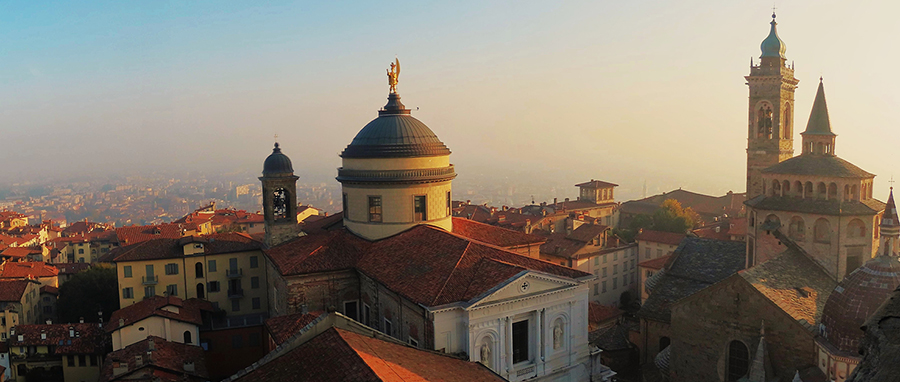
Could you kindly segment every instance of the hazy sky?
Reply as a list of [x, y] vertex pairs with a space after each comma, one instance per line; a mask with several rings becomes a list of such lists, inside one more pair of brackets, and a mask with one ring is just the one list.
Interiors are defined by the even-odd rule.
[[[34, 174], [126, 172], [154, 168], [223, 169], [245, 168], [259, 170], [276, 134], [298, 173], [328, 180], [340, 164], [339, 153], [387, 100], [386, 68], [397, 54], [403, 65], [398, 89], [405, 104], [450, 147], [461, 179], [469, 174], [484, 176], [528, 175], [535, 183], [550, 175], [577, 182], [597, 178], [621, 184], [620, 195], [638, 195], [646, 179], [650, 192], [680, 187], [713, 194], [744, 190], [748, 91], [743, 78], [769, 29], [771, 1], [614, 1], [560, 2], [518, 0], [505, 2], [265, 2], [188, 1], [98, 2], [0, 1], [0, 177], [8, 181]], [[877, 175], [875, 196], [884, 199], [899, 156], [893, 148], [900, 139], [898, 104], [898, 1], [779, 1], [778, 28], [798, 77], [795, 149], [800, 153], [799, 134], [805, 127], [819, 75], [824, 76], [832, 125], [838, 136], [836, 154]]]

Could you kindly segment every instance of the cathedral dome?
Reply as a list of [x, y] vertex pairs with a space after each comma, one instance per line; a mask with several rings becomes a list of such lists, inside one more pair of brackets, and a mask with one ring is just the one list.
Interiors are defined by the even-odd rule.
[[436, 156], [449, 155], [450, 151], [426, 125], [410, 115], [410, 111], [400, 101], [400, 96], [396, 93], [389, 93], [388, 102], [383, 109], [379, 111], [379, 117], [368, 123], [354, 138], [341, 154], [342, 158], [398, 158]]
[[778, 57], [785, 60], [786, 44], [778, 37], [776, 27], [775, 15], [773, 12], [772, 18], [770, 32], [766, 39], [765, 38], [761, 44], [761, 50], [762, 54], [761, 57]]
[[272, 154], [271, 154], [265, 159], [263, 171], [263, 175], [266, 176], [293, 175], [292, 163], [288, 156], [282, 153], [278, 143], [275, 143]]
[[859, 329], [864, 323], [879, 307], [890, 294], [895, 289], [900, 285], [900, 261], [897, 257], [889, 256], [879, 256], [872, 259], [846, 277], [834, 290], [827, 299], [823, 310], [822, 323], [824, 327], [824, 337], [830, 344], [842, 351], [855, 354], [859, 346], [859, 342], [864, 333]]

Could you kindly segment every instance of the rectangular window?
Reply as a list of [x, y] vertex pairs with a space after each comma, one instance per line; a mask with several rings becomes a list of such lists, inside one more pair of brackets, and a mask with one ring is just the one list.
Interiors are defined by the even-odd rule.
[[627, 287], [625, 286], [628, 285], [628, 276], [627, 274], [622, 276], [622, 283], [623, 287]]
[[258, 297], [254, 297], [252, 300], [252, 309], [260, 309], [261, 305], [261, 299]]
[[344, 216], [347, 217], [349, 212], [348, 211], [348, 197], [346, 193], [343, 193], [342, 196], [342, 207]]
[[219, 292], [220, 290], [220, 285], [219, 281], [210, 281], [208, 284], [208, 292]]
[[156, 295], [155, 290], [155, 286], [147, 286], [145, 287], [144, 288], [144, 298], [148, 298]]
[[257, 268], [259, 267], [258, 256], [251, 256], [249, 260], [250, 260], [250, 268]]
[[607, 281], [603, 280], [605, 281], [602, 281], [602, 292], [600, 293], [606, 293], [607, 291]]
[[613, 282], [612, 289], [615, 290], [617, 289], [618, 283], [618, 278], [613, 278], [612, 280]]
[[608, 269], [607, 267], [603, 267], [602, 270], [602, 275], [603, 277], [607, 277], [607, 269]]
[[251, 277], [251, 288], [254, 289], [258, 289], [259, 287], [259, 277], [257, 276], [253, 276], [255, 277]]
[[607, 255], [605, 254], [604, 253], [602, 261], [604, 264], [607, 263]]
[[614, 252], [613, 255], [613, 261], [617, 261], [618, 259], [618, 252]]
[[243, 340], [242, 335], [238, 334], [232, 336], [232, 348], [235, 349], [239, 349], [243, 347]]
[[651, 254], [651, 250], [650, 248], [646, 248], [645, 253], [645, 259], [650, 259]]
[[632, 271], [635, 267], [635, 261], [633, 258], [631, 261], [631, 265], [630, 269], [632, 269]]
[[216, 260], [209, 260], [208, 263], [208, 272], [215, 272], [217, 271], [216, 266]]
[[614, 264], [613, 269], [613, 273], [614, 275], [618, 274], [618, 264]]
[[153, 275], [154, 277], [154, 265], [150, 264], [149, 264], [145, 266], [146, 274], [147, 278], [150, 279]]
[[366, 325], [370, 325], [370, 306], [366, 304], [364, 304], [363, 315], [364, 324]]
[[411, 337], [408, 338], [408, 343], [414, 347], [418, 347], [418, 341], [417, 341]]
[[368, 196], [368, 222], [382, 222], [382, 201], [381, 196]]
[[78, 254], [84, 254], [84, 249], [79, 249], [78, 252]]
[[80, 367], [86, 366], [86, 364], [87, 364], [85, 355], [79, 355], [78, 357], [79, 363], [78, 361]]
[[133, 289], [132, 287], [122, 288], [122, 295], [123, 299], [132, 299], [134, 298]]
[[662, 257], [662, 251], [661, 249], [657, 249], [656, 252], [656, 256], [657, 258]]
[[233, 271], [236, 271], [238, 268], [238, 259], [236, 258], [230, 258], [229, 261], [229, 269]]
[[523, 320], [512, 324], [513, 360], [513, 364], [524, 362], [529, 360], [529, 320]]
[[166, 286], [166, 295], [169, 296], [176, 296], [178, 295], [177, 290], [177, 285], [175, 284], [171, 284]]
[[452, 207], [451, 192], [449, 191], [447, 191], [447, 216], [450, 216], [452, 213]]
[[595, 257], [594, 258], [594, 264], [595, 266], [599, 265], [600, 258], [601, 257], [597, 256]]
[[426, 196], [422, 195], [418, 196], [414, 196], [414, 221], [427, 221], [427, 216], [426, 209], [427, 211], [426, 200]]
[[594, 284], [593, 288], [593, 292], [594, 296], [597, 296], [599, 293], [599, 284]]
[[178, 264], [176, 263], [170, 263], [165, 265], [165, 274], [168, 275], [177, 275], [178, 273]]
[[239, 312], [240, 310], [240, 300], [238, 299], [231, 299], [231, 306], [232, 304], [231, 310], [234, 312]]
[[75, 365], [75, 359], [74, 355], [68, 355], [67, 358], [67, 365], [70, 367], [74, 367]]
[[100, 357], [98, 356], [91, 355], [89, 359], [90, 359], [90, 366], [97, 366], [98, 362], [97, 359]]
[[124, 266], [123, 269], [123, 274], [125, 278], [131, 278], [132, 276], [132, 266]]
[[384, 320], [384, 333], [388, 335], [392, 335], [392, 322], [386, 318]]
[[348, 317], [358, 322], [358, 302], [356, 301], [344, 302], [344, 314]]

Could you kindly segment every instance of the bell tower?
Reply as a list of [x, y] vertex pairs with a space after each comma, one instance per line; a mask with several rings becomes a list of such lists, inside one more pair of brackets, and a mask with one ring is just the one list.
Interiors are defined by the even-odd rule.
[[762, 42], [760, 62], [756, 66], [751, 58], [750, 75], [745, 76], [749, 90], [747, 165], [747, 199], [765, 194], [761, 171], [793, 156], [793, 137], [794, 95], [799, 80], [795, 79], [793, 65], [787, 67], [785, 55], [786, 46], [777, 34], [775, 16], [773, 12], [769, 36]]
[[263, 197], [263, 207], [265, 223], [265, 241], [269, 248], [296, 237], [299, 232], [299, 228], [297, 220], [296, 181], [300, 178], [294, 175], [290, 159], [282, 153], [278, 143], [275, 143], [273, 152], [265, 159], [262, 176], [258, 178], [261, 182]]

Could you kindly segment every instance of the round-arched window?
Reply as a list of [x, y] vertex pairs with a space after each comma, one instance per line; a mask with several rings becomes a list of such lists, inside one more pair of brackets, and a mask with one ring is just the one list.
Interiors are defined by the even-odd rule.
[[746, 345], [740, 341], [734, 340], [729, 345], [728, 354], [727, 382], [735, 382], [746, 376], [749, 370], [749, 351]]

